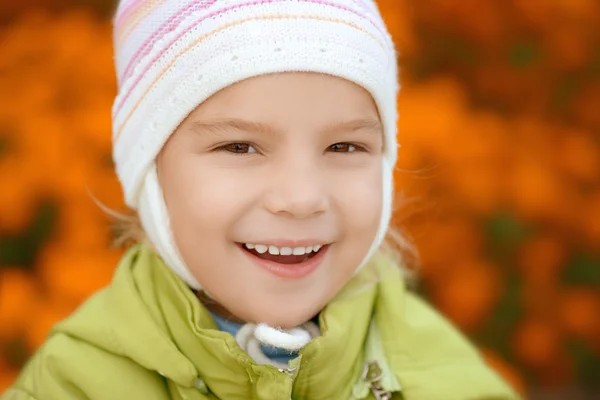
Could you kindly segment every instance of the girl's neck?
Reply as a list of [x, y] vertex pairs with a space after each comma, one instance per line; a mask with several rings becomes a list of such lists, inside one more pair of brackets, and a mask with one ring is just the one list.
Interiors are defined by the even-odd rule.
[[[205, 292], [201, 291], [194, 291], [197, 297], [200, 301], [210, 312], [219, 316], [231, 322], [242, 324], [247, 323], [233, 314], [213, 299], [208, 296]], [[318, 324], [318, 318], [319, 314], [317, 314], [310, 320]]]
[[245, 322], [230, 312], [228, 310], [213, 299], [208, 296], [205, 292], [201, 291], [195, 291], [196, 296], [205, 307], [211, 312], [222, 317], [227, 320], [235, 323], [244, 324]]

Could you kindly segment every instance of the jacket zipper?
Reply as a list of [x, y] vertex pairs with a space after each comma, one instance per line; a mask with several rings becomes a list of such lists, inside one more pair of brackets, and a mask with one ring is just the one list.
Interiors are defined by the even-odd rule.
[[290, 378], [291, 382], [290, 400], [292, 400], [291, 393], [292, 391], [293, 393], [293, 388], [297, 373], [298, 368], [296, 367], [291, 367], [289, 368], [278, 368], [278, 371], [286, 375]]
[[366, 365], [363, 373], [362, 378], [363, 379], [370, 384], [370, 389], [376, 400], [392, 400], [392, 392], [384, 389], [381, 384], [381, 381], [383, 373], [377, 361], [373, 361]]

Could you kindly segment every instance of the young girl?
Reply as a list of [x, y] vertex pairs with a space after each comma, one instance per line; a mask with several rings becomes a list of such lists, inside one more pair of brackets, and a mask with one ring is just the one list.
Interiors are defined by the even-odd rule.
[[131, 248], [119, 263], [111, 286], [98, 293], [56, 328], [3, 399], [63, 400], [68, 399], [118, 400], [179, 399], [312, 399], [497, 400], [518, 398], [483, 362], [474, 348], [447, 322], [406, 289], [400, 265], [383, 245], [391, 215], [396, 142], [397, 59], [391, 38], [373, 0], [121, 0], [115, 19], [115, 42], [119, 89], [113, 111], [114, 159], [127, 204], [137, 212], [146, 238]]

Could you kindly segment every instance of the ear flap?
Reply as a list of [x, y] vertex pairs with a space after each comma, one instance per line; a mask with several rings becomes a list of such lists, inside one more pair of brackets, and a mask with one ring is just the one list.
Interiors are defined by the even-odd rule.
[[144, 180], [142, 189], [140, 194], [138, 210], [142, 225], [148, 237], [155, 249], [169, 267], [187, 284], [192, 288], [196, 290], [203, 289], [185, 264], [176, 245], [170, 224], [170, 221], [162, 190], [159, 184], [156, 163], [153, 163], [150, 167], [148, 172]]

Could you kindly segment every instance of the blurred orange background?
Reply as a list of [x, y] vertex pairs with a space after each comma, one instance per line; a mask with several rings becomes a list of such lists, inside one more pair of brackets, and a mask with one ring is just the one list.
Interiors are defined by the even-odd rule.
[[[489, 363], [523, 394], [533, 400], [600, 398], [600, 2], [593, 0], [418, 0], [379, 0], [380, 7], [399, 48], [403, 87], [399, 104], [399, 162], [396, 178], [400, 201], [395, 221], [415, 244], [419, 255], [419, 291], [478, 344]], [[109, 207], [123, 209], [121, 192], [112, 168], [110, 111], [116, 88], [112, 57], [111, 20], [115, 2], [102, 0], [0, 0], [0, 392], [8, 386], [55, 322], [69, 314], [94, 291], [107, 284], [123, 250], [111, 248], [110, 221], [91, 199], [90, 193]]]

